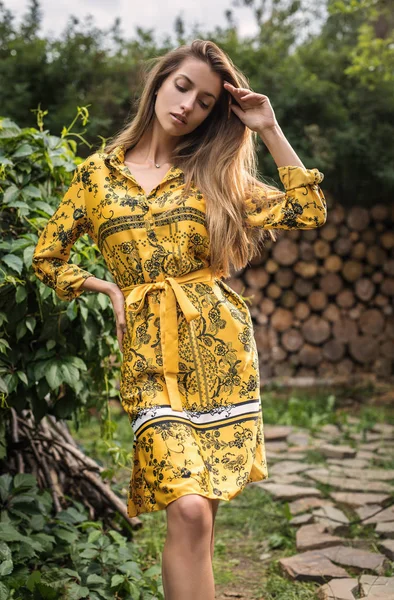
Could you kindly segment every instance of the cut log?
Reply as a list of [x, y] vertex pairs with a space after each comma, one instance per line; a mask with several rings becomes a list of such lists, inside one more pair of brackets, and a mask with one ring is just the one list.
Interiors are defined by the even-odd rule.
[[306, 261], [311, 261], [315, 260], [315, 256], [313, 244], [304, 240], [300, 242], [300, 256], [301, 260]]
[[286, 268], [281, 268], [275, 273], [274, 278], [276, 284], [278, 285], [282, 288], [288, 288], [293, 284], [295, 277], [294, 271], [292, 269]]
[[349, 308], [354, 305], [355, 301], [355, 297], [353, 293], [350, 289], [343, 289], [337, 296], [337, 302], [340, 307], [345, 308]]
[[319, 311], [323, 310], [326, 306], [328, 301], [327, 299], [327, 295], [321, 290], [314, 290], [309, 294], [308, 298], [308, 302], [312, 310]]
[[267, 286], [266, 290], [265, 295], [272, 299], [278, 299], [281, 295], [282, 291], [280, 287], [276, 284], [275, 283], [271, 283]]
[[326, 308], [322, 314], [323, 318], [331, 322], [335, 322], [341, 319], [341, 313], [337, 305], [333, 304], [329, 304]]
[[324, 227], [322, 228], [321, 229], [320, 234], [321, 238], [327, 241], [332, 241], [338, 238], [339, 232], [338, 233], [338, 228], [335, 224], [331, 223], [326, 223]]
[[294, 283], [294, 290], [298, 296], [305, 297], [306, 297], [310, 294], [313, 289], [314, 286], [313, 281], [300, 278], [296, 278], [295, 282]]
[[354, 243], [353, 242], [351, 252], [350, 254], [353, 259], [357, 260], [361, 260], [365, 258], [367, 248], [365, 242], [361, 241], [360, 242]]
[[388, 250], [394, 248], [394, 232], [392, 231], [386, 231], [381, 235], [380, 240], [381, 243], [384, 248]]
[[300, 320], [302, 321], [306, 319], [310, 314], [310, 307], [304, 302], [298, 302], [294, 309], [294, 314], [295, 318]]
[[311, 315], [306, 321], [302, 323], [301, 327], [301, 331], [305, 339], [309, 342], [315, 344], [319, 344], [327, 340], [330, 336], [331, 330], [331, 326], [329, 322], [323, 318], [316, 315]]
[[316, 276], [317, 270], [317, 266], [316, 262], [315, 262], [298, 261], [294, 266], [294, 270], [297, 274], [303, 278], [310, 279]]
[[292, 265], [298, 260], [299, 252], [299, 248], [297, 244], [289, 239], [284, 238], [275, 243], [272, 253], [273, 258], [279, 265], [286, 266]]
[[336, 295], [343, 287], [343, 281], [341, 277], [336, 273], [327, 273], [321, 277], [320, 282], [320, 287], [326, 294], [331, 295]]
[[387, 296], [394, 296], [394, 278], [386, 278], [381, 284], [380, 289], [382, 294], [384, 294]]
[[298, 298], [294, 291], [292, 290], [285, 290], [282, 294], [280, 299], [280, 303], [284, 308], [288, 308], [289, 309], [294, 307], [297, 303]]
[[330, 255], [331, 249], [330, 244], [325, 240], [321, 239], [317, 239], [314, 243], [313, 250], [314, 248], [314, 253], [316, 257], [321, 259], [325, 258]]
[[349, 282], [354, 282], [358, 280], [362, 276], [363, 272], [363, 266], [361, 262], [353, 260], [348, 260], [343, 264], [342, 274], [345, 280]]
[[376, 360], [379, 354], [379, 344], [377, 340], [369, 336], [363, 335], [365, 336], [356, 336], [349, 344], [349, 353], [355, 360], [364, 365], [373, 361]]
[[304, 342], [303, 338], [299, 331], [294, 328], [290, 328], [282, 334], [281, 339], [282, 346], [289, 352], [294, 352], [299, 350], [302, 346]]
[[298, 353], [300, 364], [310, 368], [318, 365], [322, 358], [322, 351], [320, 347], [309, 344], [304, 344], [299, 353]]
[[389, 217], [389, 211], [387, 205], [381, 204], [373, 204], [370, 209], [370, 213], [372, 218], [376, 221], [386, 221]]
[[264, 267], [258, 267], [251, 269], [247, 269], [244, 275], [245, 281], [249, 287], [254, 288], [260, 289], [265, 288], [268, 283], [270, 278], [269, 274]]
[[355, 287], [355, 293], [358, 298], [364, 302], [368, 302], [373, 296], [375, 292], [375, 286], [371, 279], [363, 278], [356, 282]]
[[363, 333], [372, 336], [380, 334], [384, 330], [385, 320], [380, 310], [374, 309], [369, 309], [364, 312], [361, 316], [359, 320], [359, 326], [362, 332]]
[[324, 357], [330, 361], [337, 362], [342, 359], [345, 353], [345, 348], [344, 344], [335, 339], [330, 339], [332, 340], [327, 341], [323, 346], [322, 352]]
[[260, 303], [260, 311], [265, 315], [269, 316], [275, 309], [275, 304], [272, 299], [268, 298], [264, 298]]
[[341, 271], [343, 264], [343, 262], [341, 258], [337, 255], [330, 255], [325, 259], [324, 264], [326, 271], [331, 272], [337, 272]]
[[346, 318], [342, 318], [333, 324], [333, 336], [336, 340], [344, 343], [348, 343], [357, 337], [358, 330], [356, 322]]
[[370, 220], [369, 211], [365, 208], [357, 206], [353, 206], [350, 210], [347, 216], [347, 220], [346, 221], [349, 228], [356, 231], [360, 232], [365, 230], [369, 224]]
[[271, 317], [271, 324], [273, 328], [277, 331], [281, 332], [285, 331], [291, 327], [293, 323], [293, 315], [292, 311], [282, 308], [277, 308], [273, 313]]
[[382, 266], [387, 259], [387, 255], [386, 251], [382, 248], [376, 245], [373, 245], [369, 247], [368, 246], [366, 254], [366, 259], [369, 264], [373, 266]]
[[335, 253], [341, 256], [345, 256], [349, 254], [351, 251], [352, 247], [352, 243], [348, 236], [346, 237], [341, 237], [334, 241], [334, 249]]

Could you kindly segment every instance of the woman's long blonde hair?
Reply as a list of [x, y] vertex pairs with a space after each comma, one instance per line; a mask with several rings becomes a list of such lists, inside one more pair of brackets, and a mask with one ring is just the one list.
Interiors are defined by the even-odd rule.
[[[259, 180], [257, 176], [256, 133], [245, 126], [229, 107], [232, 95], [224, 87], [212, 111], [199, 127], [180, 139], [172, 155], [172, 163], [185, 172], [185, 194], [189, 193], [193, 181], [206, 200], [206, 221], [210, 247], [210, 265], [216, 276], [229, 277], [231, 263], [236, 270], [243, 268], [258, 251], [260, 244], [268, 235], [275, 240], [275, 233], [271, 230], [265, 230], [261, 227], [245, 228], [244, 214], [246, 198], [264, 198], [264, 193], [256, 193], [256, 187], [276, 190], [280, 195], [284, 192]], [[250, 87], [247, 79], [236, 67], [226, 53], [211, 41], [196, 39], [189, 45], [183, 45], [146, 63], [145, 84], [141, 96], [137, 102], [137, 111], [132, 121], [107, 142], [104, 151], [109, 153], [120, 144], [128, 148], [136, 145], [153, 121], [156, 92], [166, 78], [186, 59], [190, 57], [204, 61], [216, 74], [236, 87]], [[153, 62], [153, 68], [148, 67]]]

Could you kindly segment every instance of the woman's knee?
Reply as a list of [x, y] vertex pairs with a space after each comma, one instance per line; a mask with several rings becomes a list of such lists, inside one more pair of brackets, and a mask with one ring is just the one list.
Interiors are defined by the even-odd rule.
[[167, 507], [167, 517], [169, 529], [173, 527], [181, 526], [183, 530], [186, 527], [197, 531], [198, 535], [210, 535], [212, 530], [212, 511], [209, 503], [209, 499], [197, 494], [189, 494], [179, 498], [172, 502]]

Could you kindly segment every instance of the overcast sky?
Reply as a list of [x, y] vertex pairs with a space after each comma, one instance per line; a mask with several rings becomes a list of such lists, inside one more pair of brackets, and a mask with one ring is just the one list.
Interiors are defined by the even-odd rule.
[[[126, 39], [133, 37], [137, 26], [147, 29], [154, 29], [158, 40], [174, 34], [174, 23], [176, 18], [181, 16], [185, 23], [186, 35], [190, 32], [193, 26], [197, 24], [205, 31], [211, 31], [217, 26], [226, 26], [227, 22], [224, 14], [226, 10], [232, 10], [234, 19], [237, 25], [240, 36], [253, 35], [257, 29], [255, 18], [250, 8], [240, 8], [234, 5], [234, 0], [200, 0], [196, 2], [181, 0], [104, 0], [41, 0], [40, 4], [43, 14], [43, 33], [57, 36], [64, 28], [70, 15], [82, 18], [89, 14], [93, 15], [97, 26], [102, 29], [108, 28], [118, 16], [122, 21], [122, 33]], [[15, 16], [18, 23], [27, 9], [29, 4], [28, 0], [4, 0], [4, 4]]]

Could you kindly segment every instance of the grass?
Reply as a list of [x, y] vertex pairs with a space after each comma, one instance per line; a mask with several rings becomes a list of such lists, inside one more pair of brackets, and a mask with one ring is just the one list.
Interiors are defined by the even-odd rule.
[[[215, 522], [215, 551], [213, 565], [218, 598], [226, 591], [246, 593], [248, 599], [281, 600], [310, 600], [316, 597], [317, 583], [292, 582], [283, 575], [278, 560], [297, 553], [295, 542], [296, 528], [289, 524], [290, 514], [287, 503], [275, 502], [269, 494], [256, 486], [248, 487], [231, 502], [221, 502]], [[379, 422], [394, 423], [394, 407], [371, 404], [370, 400], [373, 395], [370, 388], [366, 387], [348, 392], [335, 390], [335, 394], [324, 390], [300, 391], [266, 390], [262, 396], [264, 424], [287, 425], [305, 429], [314, 436], [324, 424], [336, 424], [341, 428], [346, 425], [350, 432], [358, 433], [370, 430], [374, 424]], [[133, 434], [126, 414], [118, 404], [110, 403], [110, 418], [100, 422], [98, 415], [90, 414], [84, 419], [80, 419], [79, 426], [70, 425], [71, 432], [87, 454], [102, 464], [115, 478], [114, 490], [123, 492], [127, 489], [131, 466]], [[133, 541], [138, 546], [143, 564], [148, 567], [161, 562], [161, 555], [166, 533], [166, 511], [158, 511], [140, 515], [144, 527], [133, 531]], [[355, 524], [351, 528], [350, 537], [358, 537], [374, 543], [377, 536]], [[308, 462], [318, 465], [326, 462], [325, 458], [317, 448], [306, 452]], [[394, 468], [394, 456], [385, 456], [374, 461], [381, 468]], [[324, 498], [328, 496], [331, 486], [316, 483]], [[359, 424], [353, 424], [348, 418], [357, 416], [360, 420]], [[353, 406], [346, 402], [348, 397], [357, 398]], [[260, 556], [269, 553], [269, 560], [262, 560]], [[349, 437], [347, 443], [354, 443]]]

